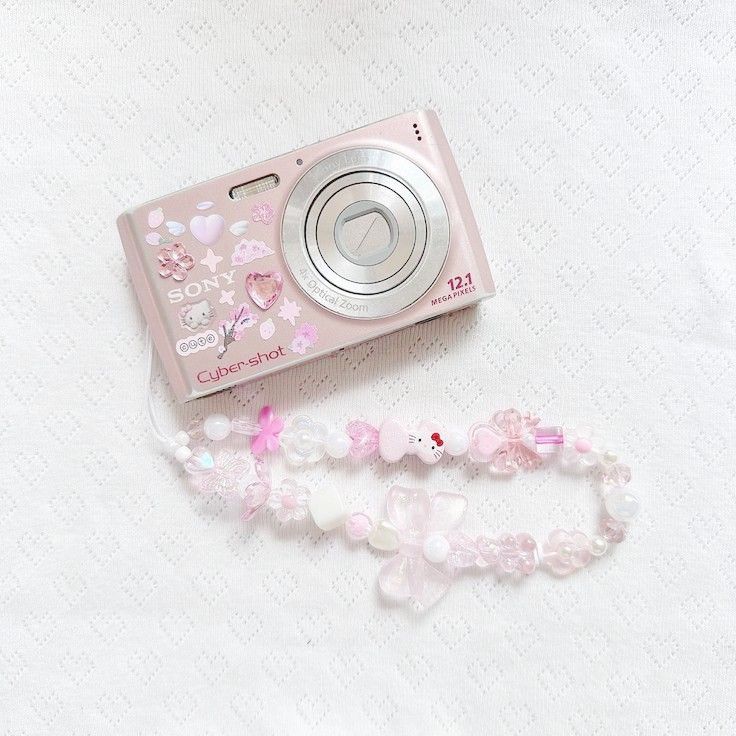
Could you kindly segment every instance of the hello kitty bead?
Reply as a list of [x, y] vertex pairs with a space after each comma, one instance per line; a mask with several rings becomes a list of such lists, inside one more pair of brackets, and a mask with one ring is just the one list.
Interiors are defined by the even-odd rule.
[[383, 422], [379, 431], [379, 453], [383, 460], [390, 463], [396, 462], [406, 455], [415, 455], [426, 464], [436, 464], [443, 455], [445, 450], [445, 442], [442, 436], [443, 430], [440, 424], [432, 420], [425, 420], [420, 423], [415, 431], [410, 431], [395, 419], [389, 418]]

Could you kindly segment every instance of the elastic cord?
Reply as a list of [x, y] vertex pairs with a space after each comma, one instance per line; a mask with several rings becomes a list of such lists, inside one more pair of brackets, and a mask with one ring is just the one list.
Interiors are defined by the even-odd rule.
[[146, 394], [146, 409], [153, 433], [160, 441], [168, 446], [173, 446], [175, 438], [171, 435], [167, 434], [161, 427], [154, 406], [154, 398], [152, 388], [153, 376], [154, 352], [153, 342], [149, 330], [146, 328], [147, 363]]

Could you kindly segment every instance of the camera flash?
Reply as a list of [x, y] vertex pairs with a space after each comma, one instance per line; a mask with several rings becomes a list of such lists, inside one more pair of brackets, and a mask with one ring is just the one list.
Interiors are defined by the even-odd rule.
[[252, 196], [259, 195], [276, 187], [279, 183], [279, 178], [276, 173], [235, 186], [231, 189], [229, 194], [230, 198], [237, 201]]

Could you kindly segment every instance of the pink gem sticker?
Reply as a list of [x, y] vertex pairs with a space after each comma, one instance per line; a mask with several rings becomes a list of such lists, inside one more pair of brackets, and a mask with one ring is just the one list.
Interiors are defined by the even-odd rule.
[[269, 309], [280, 297], [283, 286], [283, 279], [280, 273], [273, 271], [263, 273], [257, 272], [252, 272], [248, 274], [245, 281], [246, 291], [254, 303], [264, 311]]

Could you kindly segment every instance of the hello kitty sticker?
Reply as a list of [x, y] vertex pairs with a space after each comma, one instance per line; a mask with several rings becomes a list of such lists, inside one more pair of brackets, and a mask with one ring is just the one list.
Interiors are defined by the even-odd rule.
[[215, 314], [215, 310], [210, 304], [208, 300], [203, 300], [195, 303], [185, 305], [179, 309], [179, 317], [181, 326], [193, 332], [209, 325]]

